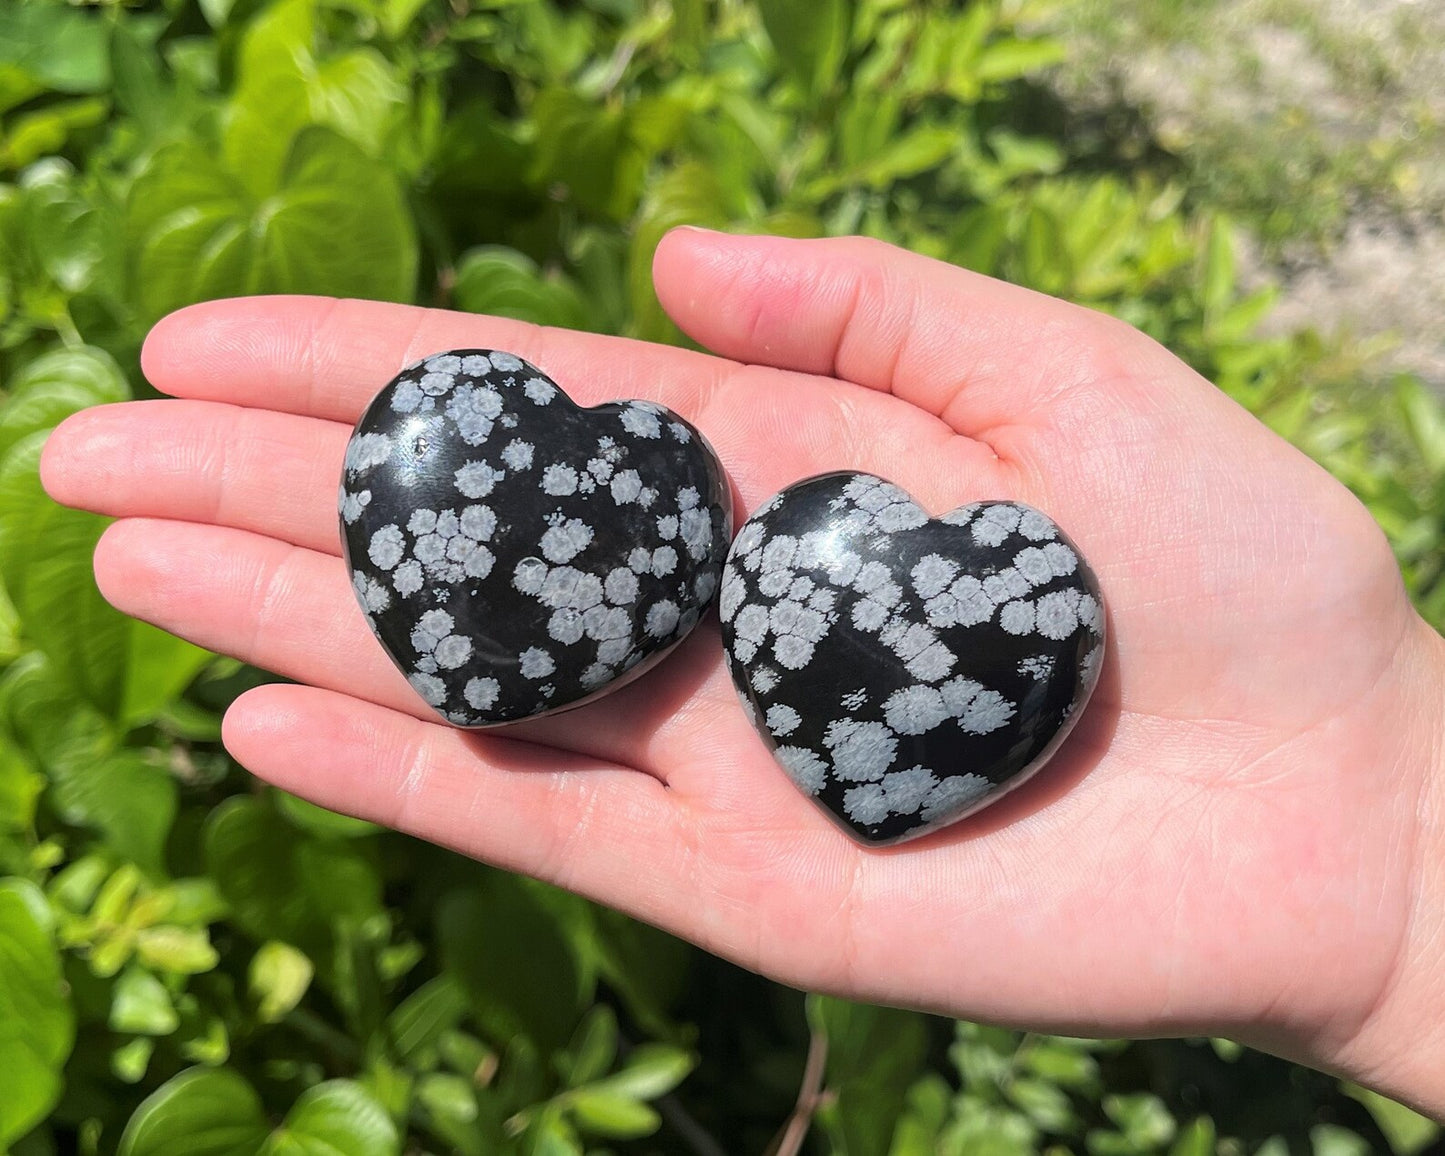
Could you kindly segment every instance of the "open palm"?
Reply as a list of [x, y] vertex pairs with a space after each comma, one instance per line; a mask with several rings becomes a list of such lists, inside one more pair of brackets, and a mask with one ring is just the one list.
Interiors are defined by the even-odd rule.
[[[655, 266], [658, 294], [678, 324], [721, 357], [491, 318], [355, 301], [264, 297], [196, 306], [161, 321], [146, 345], [144, 369], [171, 399], [98, 408], [69, 419], [47, 445], [43, 478], [58, 500], [120, 517], [96, 551], [102, 591], [120, 609], [307, 685], [270, 685], [241, 696], [226, 717], [225, 743], [245, 766], [289, 791], [596, 897], [788, 983], [969, 1016], [1084, 1033], [1231, 1032], [1301, 1056], [1343, 1055], [1384, 993], [1410, 928], [1413, 835], [1424, 770], [1408, 762], [1402, 715], [1421, 700], [1406, 660], [1437, 641], [1411, 611], [1383, 536], [1340, 486], [1158, 346], [1106, 317], [868, 241], [731, 238], [686, 229], [665, 239]], [[1093, 704], [1053, 764], [999, 804], [945, 832], [884, 852], [855, 845], [794, 789], [750, 727], [729, 681], [711, 618], [655, 671], [597, 703], [500, 732], [466, 733], [439, 726], [367, 631], [340, 558], [335, 496], [349, 427], [373, 393], [407, 362], [462, 345], [510, 350], [543, 368], [584, 405], [624, 396], [657, 399], [694, 421], [720, 453], [744, 513], [790, 481], [831, 469], [861, 469], [896, 480], [934, 514], [979, 498], [1021, 499], [1050, 513], [1094, 564], [1108, 608], [1111, 647]]]

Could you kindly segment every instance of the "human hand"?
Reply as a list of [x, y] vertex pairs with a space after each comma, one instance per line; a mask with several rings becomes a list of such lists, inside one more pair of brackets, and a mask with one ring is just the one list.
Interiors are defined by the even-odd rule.
[[[1346, 490], [1156, 344], [1108, 317], [872, 242], [735, 238], [684, 229], [665, 238], [654, 264], [659, 297], [680, 326], [721, 357], [498, 319], [365, 302], [263, 297], [198, 305], [160, 321], [142, 353], [149, 380], [176, 399], [98, 407], [67, 420], [46, 446], [42, 478], [56, 500], [119, 517], [95, 553], [100, 589], [120, 610], [308, 685], [263, 686], [238, 698], [225, 718], [225, 744], [256, 775], [307, 798], [579, 891], [792, 985], [1071, 1034], [1229, 1034], [1445, 1111], [1441, 1019], [1427, 973], [1438, 944], [1445, 849], [1435, 816], [1444, 646], [1411, 609], [1383, 534]], [[542, 367], [583, 404], [634, 396], [666, 403], [703, 429], [731, 475], [744, 514], [786, 483], [830, 469], [859, 469], [894, 479], [934, 514], [980, 498], [1018, 499], [1047, 511], [1085, 552], [1103, 587], [1111, 644], [1095, 699], [1050, 767], [990, 808], [953, 828], [889, 851], [855, 845], [796, 791], [748, 724], [724, 667], [715, 621], [708, 619], [661, 667], [597, 703], [494, 733], [463, 733], [438, 724], [371, 637], [340, 558], [335, 497], [349, 427], [374, 392], [407, 362], [461, 345], [507, 349]]]

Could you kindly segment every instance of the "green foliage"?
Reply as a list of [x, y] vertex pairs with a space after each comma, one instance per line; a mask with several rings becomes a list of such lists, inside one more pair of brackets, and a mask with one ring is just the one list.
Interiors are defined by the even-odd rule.
[[650, 287], [651, 252], [666, 229], [684, 223], [805, 235], [862, 232], [1115, 312], [1163, 341], [1356, 489], [1389, 532], [1419, 605], [1444, 623], [1445, 412], [1420, 382], [1362, 383], [1352, 352], [1304, 334], [1262, 341], [1253, 330], [1272, 302], [1236, 290], [1233, 224], [1183, 179], [1111, 169], [1109, 155], [1038, 127], [1032, 76], [1067, 50], [1032, 31], [1035, 5], [989, 0], [953, 5], [831, 0], [568, 0], [164, 0], [86, 7], [18, 0], [0, 10], [0, 1074], [0, 1148], [25, 1153], [546, 1153], [707, 1150], [762, 1151], [805, 1089], [813, 1152], [1168, 1154], [1422, 1150], [1435, 1128], [1387, 1101], [1220, 1043], [1103, 1044], [1016, 1033], [784, 992], [616, 914], [251, 784], [219, 747], [220, 712], [260, 675], [121, 617], [94, 590], [89, 563], [103, 521], [49, 504], [35, 473], [45, 433], [74, 410], [146, 394], [135, 357], [147, 326], [168, 309], [208, 297], [260, 291], [340, 293], [485, 311], [543, 323], [678, 341]]

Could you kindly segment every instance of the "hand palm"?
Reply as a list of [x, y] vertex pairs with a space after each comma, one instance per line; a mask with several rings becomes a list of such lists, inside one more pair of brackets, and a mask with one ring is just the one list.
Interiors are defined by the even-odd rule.
[[[59, 499], [124, 517], [97, 551], [98, 580], [118, 607], [312, 686], [265, 687], [240, 699], [227, 720], [227, 743], [245, 765], [289, 790], [587, 893], [791, 983], [969, 1015], [1086, 1032], [1249, 1030], [1263, 1043], [1308, 1022], [1348, 1037], [1385, 984], [1406, 924], [1403, 840], [1418, 783], [1380, 776], [1379, 713], [1398, 691], [1394, 647], [1414, 621], [1381, 535], [1344, 490], [1151, 342], [1103, 317], [865, 242], [721, 241], [685, 233], [666, 242], [658, 260], [658, 292], [683, 327], [734, 361], [494, 319], [316, 299], [261, 299], [201, 306], [162, 323], [147, 348], [147, 370], [160, 388], [189, 400], [125, 404], [72, 418], [46, 451], [45, 480]], [[994, 807], [955, 828], [888, 852], [854, 846], [793, 789], [748, 725], [727, 676], [710, 619], [658, 670], [600, 702], [500, 734], [464, 734], [437, 725], [368, 635], [340, 563], [334, 504], [343, 443], [361, 406], [403, 362], [459, 345], [509, 349], [542, 366], [587, 405], [617, 396], [651, 396], [689, 416], [713, 441], [747, 510], [792, 480], [834, 468], [866, 469], [897, 481], [934, 513], [983, 497], [1019, 498], [1052, 514], [1097, 569], [1110, 617], [1111, 649], [1094, 703], [1050, 768]], [[1340, 989], [1356, 991], [1359, 1006], [1339, 1008]]]

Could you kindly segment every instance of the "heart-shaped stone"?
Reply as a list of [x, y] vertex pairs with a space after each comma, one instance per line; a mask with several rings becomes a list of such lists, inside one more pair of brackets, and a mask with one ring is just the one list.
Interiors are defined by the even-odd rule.
[[893, 843], [932, 831], [980, 809], [1039, 769], [1060, 745], [1094, 688], [1103, 652], [1104, 620], [1097, 581], [1075, 546], [1045, 514], [1019, 503], [980, 501], [931, 521], [905, 491], [873, 475], [843, 471], [806, 479], [774, 496], [743, 525], [727, 557], [719, 603], [728, 666], [749, 715], [791, 779], [854, 836], [873, 844]]
[[647, 401], [621, 401], [581, 409], [545, 374], [512, 354], [486, 350], [460, 350], [434, 355], [406, 369], [383, 388], [360, 419], [348, 444], [339, 501], [345, 555], [360, 606], [384, 648], [424, 700], [455, 726], [484, 727], [573, 707], [638, 675], [689, 634], [715, 592], [731, 531], [730, 492], [720, 463], [697, 429], [667, 408]]

